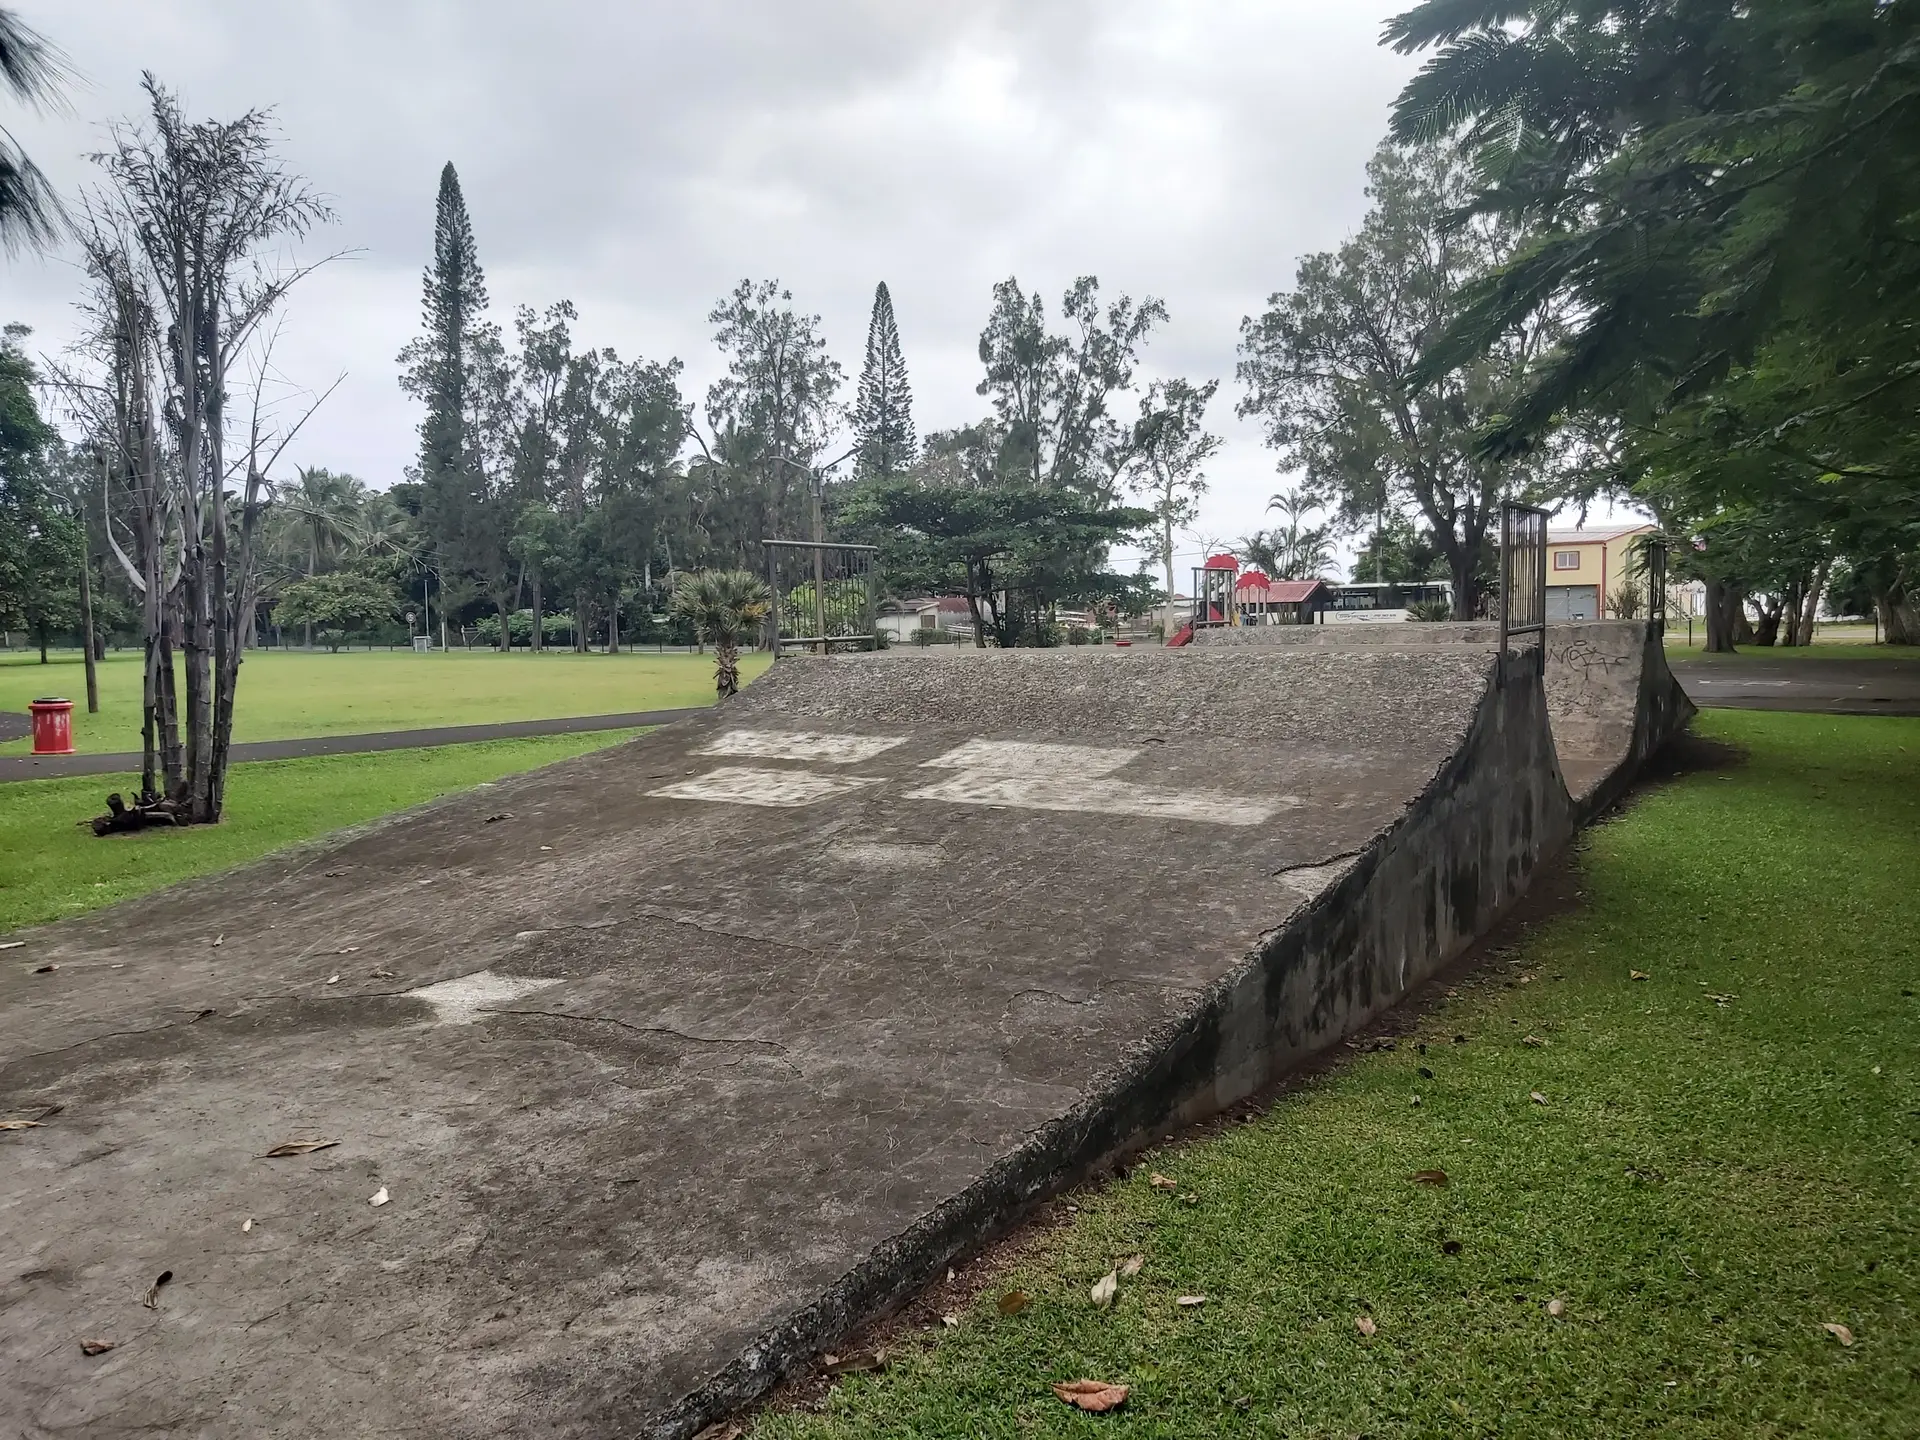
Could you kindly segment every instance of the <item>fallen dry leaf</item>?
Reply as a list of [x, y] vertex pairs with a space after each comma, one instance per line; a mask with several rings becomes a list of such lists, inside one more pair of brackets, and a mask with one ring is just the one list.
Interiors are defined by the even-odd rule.
[[1373, 1337], [1377, 1331], [1377, 1325], [1371, 1317], [1364, 1315], [1355, 1318], [1355, 1326], [1360, 1335], [1364, 1337]]
[[823, 1372], [829, 1376], [878, 1371], [884, 1368], [885, 1359], [883, 1351], [861, 1351], [845, 1356], [823, 1355]]
[[244, 1234], [250, 1232], [254, 1224], [253, 1218], [249, 1217], [243, 1223], [242, 1229]]
[[1530, 1094], [1530, 1098], [1535, 1104], [1546, 1105], [1549, 1103], [1548, 1098], [1541, 1092], [1533, 1090]]
[[1091, 1303], [1100, 1309], [1111, 1306], [1117, 1297], [1118, 1289], [1118, 1276], [1116, 1271], [1110, 1271], [1095, 1283], [1090, 1292]]
[[338, 1146], [341, 1142], [333, 1139], [301, 1140], [284, 1142], [273, 1147], [261, 1158], [281, 1158], [299, 1156]]
[[1022, 1290], [1013, 1290], [1002, 1295], [997, 1303], [998, 1312], [1004, 1316], [1015, 1315], [1027, 1308], [1031, 1302], [1030, 1294]]
[[1059, 1399], [1088, 1413], [1105, 1413], [1121, 1406], [1128, 1397], [1130, 1387], [1091, 1380], [1081, 1380], [1067, 1383], [1056, 1383], [1051, 1387]]
[[80, 1341], [80, 1347], [86, 1356], [96, 1356], [112, 1350], [117, 1347], [118, 1342], [102, 1338], [85, 1338]]
[[1548, 1302], [1546, 1309], [1548, 1314], [1554, 1318], [1560, 1318], [1564, 1316], [1567, 1308], [1565, 1302], [1558, 1297]]
[[223, 945], [225, 935], [221, 934], [211, 941], [211, 947], [219, 947]]
[[957, 1315], [951, 1314], [946, 1314], [941, 1317], [943, 1325], [949, 1328], [957, 1328], [959, 1324], [959, 1319]]
[[173, 1271], [166, 1270], [159, 1275], [146, 1292], [142, 1302], [144, 1307], [150, 1309], [157, 1309], [159, 1291], [173, 1279]]
[[59, 968], [57, 964], [49, 963], [36, 967], [33, 973], [38, 974], [44, 974], [56, 972]]
[[1418, 1171], [1409, 1177], [1412, 1182], [1444, 1189], [1449, 1185], [1449, 1178], [1445, 1170], [1435, 1169]]
[[0, 950], [8, 950], [16, 948], [21, 948], [28, 942], [22, 941], [8, 941], [4, 942], [0, 942]]
[[1650, 979], [1649, 973], [1636, 970], [1630, 970], [1630, 981], [1646, 981]]
[[1124, 1277], [1130, 1278], [1139, 1274], [1144, 1265], [1144, 1255], [1134, 1255], [1123, 1261], [1119, 1268], [1119, 1273]]
[[1855, 1341], [1850, 1328], [1843, 1324], [1835, 1322], [1824, 1322], [1821, 1328], [1831, 1335], [1844, 1347], [1851, 1347]]
[[370, 977], [377, 979], [392, 979], [397, 978], [394, 972], [383, 968], [381, 969], [376, 969], [370, 972]]
[[1176, 1190], [1178, 1182], [1167, 1176], [1155, 1171], [1150, 1177], [1149, 1183], [1153, 1188], [1163, 1190]]
[[330, 976], [324, 983], [329, 986], [339, 983], [341, 976], [337, 973]]
[[0, 1131], [17, 1131], [29, 1128], [44, 1128], [42, 1122], [35, 1120], [9, 1119], [0, 1121]]
[[505, 820], [511, 818], [510, 812], [502, 812], [485, 816], [484, 824], [494, 824]]
[[1543, 1047], [1548, 1043], [1543, 1039], [1533, 1035], [1528, 1035], [1523, 1037], [1522, 1044], [1532, 1047]]
[[369, 1206], [378, 1207], [386, 1205], [391, 1198], [387, 1187], [382, 1186], [368, 1200]]
[[1177, 1306], [1184, 1308], [1196, 1308], [1205, 1304], [1207, 1297], [1203, 1295], [1179, 1296], [1176, 1301]]
[[738, 1424], [728, 1421], [720, 1421], [708, 1426], [694, 1436], [692, 1440], [740, 1440], [746, 1431]]
[[337, 952], [339, 954], [348, 954], [357, 953], [361, 947], [355, 945], [340, 948]]

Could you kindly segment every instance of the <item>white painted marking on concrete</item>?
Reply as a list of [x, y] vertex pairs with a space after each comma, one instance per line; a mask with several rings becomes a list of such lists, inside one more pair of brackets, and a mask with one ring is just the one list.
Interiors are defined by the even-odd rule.
[[906, 737], [868, 736], [813, 732], [784, 732], [749, 730], [731, 730], [717, 737], [695, 753], [758, 759], [777, 759], [835, 764], [851, 764], [864, 762], [906, 742]]
[[838, 797], [881, 782], [877, 779], [818, 775], [806, 772], [766, 770], [743, 767], [725, 767], [647, 792], [652, 797], [778, 808], [796, 808]]
[[426, 1000], [436, 1011], [435, 1024], [469, 1024], [481, 1019], [482, 1012], [563, 982], [556, 979], [499, 976], [487, 969], [469, 975], [419, 988], [406, 993], [411, 997]]
[[1279, 803], [1259, 802], [1218, 792], [1166, 790], [1091, 776], [1020, 776], [964, 772], [931, 786], [907, 793], [907, 798], [971, 805], [1115, 815], [1251, 827], [1265, 823], [1280, 807]]
[[823, 854], [828, 861], [866, 869], [884, 870], [933, 868], [945, 862], [948, 857], [943, 849], [935, 844], [850, 841], [832, 845]]
[[923, 768], [953, 769], [988, 774], [1024, 776], [1037, 772], [1064, 773], [1084, 777], [1108, 776], [1141, 754], [1137, 749], [1105, 748], [1046, 743], [1007, 742], [976, 739], [923, 763]]

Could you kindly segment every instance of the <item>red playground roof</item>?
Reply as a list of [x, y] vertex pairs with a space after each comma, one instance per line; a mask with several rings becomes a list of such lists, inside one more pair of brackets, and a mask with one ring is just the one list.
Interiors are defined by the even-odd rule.
[[1306, 581], [1287, 580], [1272, 582], [1267, 599], [1274, 603], [1301, 603], [1326, 587], [1323, 582], [1317, 579]]
[[1237, 558], [1228, 554], [1217, 554], [1207, 559], [1202, 568], [1209, 571], [1223, 570], [1238, 574], [1240, 566]]

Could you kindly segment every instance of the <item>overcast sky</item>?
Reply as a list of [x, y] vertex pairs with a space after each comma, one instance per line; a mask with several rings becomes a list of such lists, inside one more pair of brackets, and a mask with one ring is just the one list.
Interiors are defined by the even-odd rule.
[[[7, 125], [67, 195], [87, 180], [102, 121], [137, 113], [143, 68], [182, 93], [192, 115], [228, 118], [251, 106], [275, 108], [288, 161], [331, 198], [339, 221], [306, 248], [354, 250], [294, 291], [277, 360], [289, 376], [316, 389], [347, 376], [286, 459], [352, 472], [379, 488], [400, 478], [415, 449], [416, 412], [396, 386], [394, 356], [416, 330], [439, 169], [450, 158], [460, 173], [497, 316], [569, 297], [580, 309], [575, 342], [686, 362], [689, 396], [701, 395], [716, 369], [705, 315], [741, 277], [778, 277], [823, 323], [833, 354], [857, 376], [874, 283], [891, 286], [923, 433], [979, 417], [977, 341], [994, 281], [1013, 274], [1057, 311], [1059, 293], [1077, 274], [1097, 274], [1105, 292], [1161, 296], [1173, 318], [1147, 350], [1147, 373], [1223, 380], [1211, 423], [1226, 439], [1195, 536], [1234, 537], [1256, 527], [1279, 478], [1254, 426], [1232, 417], [1238, 322], [1290, 279], [1301, 255], [1336, 244], [1362, 217], [1364, 165], [1411, 63], [1377, 46], [1381, 24], [1404, 0], [644, 0], [509, 5], [478, 0], [13, 0], [27, 21], [60, 45], [79, 74], [69, 117], [6, 114]], [[0, 262], [0, 318], [33, 325], [32, 349], [57, 352], [70, 338], [79, 279], [70, 256]]]

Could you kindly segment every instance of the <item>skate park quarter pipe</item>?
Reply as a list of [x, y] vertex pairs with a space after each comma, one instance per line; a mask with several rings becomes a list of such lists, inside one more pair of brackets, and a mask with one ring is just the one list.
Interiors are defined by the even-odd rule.
[[[0, 1198], [13, 1265], [0, 1315], [0, 1394], [24, 1436], [105, 1430], [138, 1415], [187, 1415], [198, 1435], [691, 1436], [1110, 1158], [1239, 1100], [1366, 1023], [1483, 934], [1682, 715], [1627, 634], [1554, 649], [1545, 658], [1469, 636], [1387, 644], [1206, 643], [1175, 651], [1066, 650], [788, 660], [711, 714], [241, 869], [20, 936], [0, 979], [0, 1110], [54, 1117], [9, 1137]], [[84, 1361], [75, 1338], [111, 1324], [129, 1343]], [[164, 1269], [175, 1276], [154, 1312], [136, 1297]], [[270, 1159], [289, 1141], [327, 1147]]]

